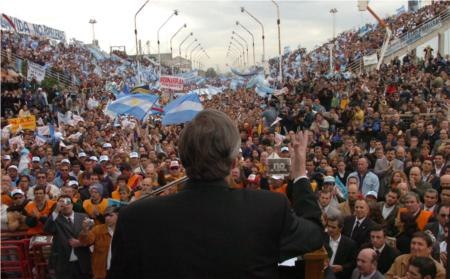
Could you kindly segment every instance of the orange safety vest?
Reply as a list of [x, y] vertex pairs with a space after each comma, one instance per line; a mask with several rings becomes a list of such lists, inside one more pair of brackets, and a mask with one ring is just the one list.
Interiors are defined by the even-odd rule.
[[[103, 215], [105, 211], [109, 204], [109, 199], [105, 198], [98, 204], [93, 204], [91, 200], [92, 199], [88, 199], [83, 202], [83, 207], [86, 213], [92, 218], [94, 218], [94, 208], [97, 207], [97, 210], [100, 215]], [[95, 224], [101, 224], [101, 222], [97, 220], [95, 220]]]
[[[52, 213], [52, 209], [56, 202], [52, 200], [47, 200], [43, 209], [41, 210], [38, 209], [35, 202], [33, 201], [29, 202], [25, 207], [25, 212], [26, 210], [27, 214], [31, 216], [34, 212], [36, 210], [38, 211], [40, 216], [38, 217], [47, 217]], [[39, 220], [38, 219], [37, 225], [33, 227], [29, 227], [26, 234], [31, 235], [44, 234], [44, 223], [43, 223]]]
[[[422, 210], [421, 209], [418, 215], [415, 219], [419, 230], [423, 231], [430, 218], [432, 217], [433, 212]], [[400, 208], [398, 214], [401, 214], [403, 212], [407, 212], [407, 209], [405, 208]]]

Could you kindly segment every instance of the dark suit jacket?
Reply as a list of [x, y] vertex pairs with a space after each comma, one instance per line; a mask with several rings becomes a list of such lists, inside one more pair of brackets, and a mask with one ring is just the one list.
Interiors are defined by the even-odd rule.
[[[338, 246], [334, 260], [333, 265], [343, 265], [343, 271], [334, 274], [337, 279], [345, 279], [350, 277], [351, 273], [355, 266], [355, 261], [357, 250], [356, 243], [350, 238], [344, 235], [341, 235], [341, 239]], [[325, 240], [324, 245], [329, 254], [329, 258], [331, 259], [332, 253], [331, 247], [329, 245], [329, 236]]]
[[[74, 221], [73, 225], [69, 223], [67, 219], [61, 213], [54, 221], [51, 214], [49, 217], [44, 227], [45, 232], [53, 235], [52, 252], [50, 260], [50, 264], [55, 268], [57, 277], [60, 278], [60, 276], [70, 274], [69, 261], [72, 249], [68, 242], [71, 237], [77, 239], [82, 228], [82, 223], [84, 219], [88, 217], [86, 214], [74, 212]], [[91, 260], [89, 247], [80, 247], [73, 250], [78, 259], [80, 269], [82, 273], [87, 274], [91, 273]]]
[[353, 227], [354, 226], [356, 217], [354, 216], [348, 216], [344, 221], [344, 226], [342, 232], [342, 234], [352, 238], [356, 243], [358, 248], [358, 250], [361, 246], [363, 244], [370, 241], [370, 229], [377, 224], [368, 217], [366, 217], [362, 223], [361, 225], [360, 223], [359, 229], [351, 235]]
[[320, 209], [307, 179], [302, 177], [292, 188], [293, 206], [296, 213], [290, 208], [287, 198], [283, 195], [260, 190], [231, 189], [224, 180], [209, 182], [189, 180], [184, 190], [173, 195], [138, 200], [121, 211], [112, 242], [112, 261], [108, 278], [277, 278], [277, 262], [321, 248], [323, 242], [322, 228], [320, 224]]
[[[377, 269], [381, 272], [379, 273], [385, 274], [390, 268], [396, 257], [400, 256], [400, 251], [386, 244], [382, 251], [380, 255], [379, 254]], [[368, 243], [364, 245], [360, 248], [372, 248], [373, 250], [373, 246], [369, 243]]]
[[439, 222], [437, 221], [429, 223], [425, 226], [425, 227], [424, 231], [429, 230], [431, 231], [438, 241], [442, 241], [444, 239], [444, 235], [439, 236]]
[[[397, 230], [395, 226], [395, 220], [397, 216], [399, 208], [397, 204], [394, 209], [391, 212], [385, 220], [384, 218], [383, 224], [382, 224], [385, 228], [388, 236], [394, 237], [397, 232]], [[382, 214], [383, 207], [385, 203], [386, 202], [379, 202], [378, 204], [381, 212]]]

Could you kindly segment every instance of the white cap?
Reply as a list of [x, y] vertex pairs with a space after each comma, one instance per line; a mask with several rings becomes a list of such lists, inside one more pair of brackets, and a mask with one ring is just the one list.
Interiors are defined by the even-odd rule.
[[137, 152], [131, 152], [129, 156], [131, 158], [139, 158], [139, 156]]
[[280, 180], [284, 179], [282, 176], [278, 175], [273, 175], [270, 177], [276, 180]]
[[90, 157], [89, 158], [89, 159], [94, 161], [98, 161], [98, 158], [96, 156], [92, 156]]
[[83, 157], [87, 157], [87, 154], [84, 152], [80, 152], [78, 155], [79, 158]]
[[109, 157], [106, 155], [102, 155], [101, 157], [100, 155], [99, 162], [105, 161], [109, 161]]
[[112, 147], [111, 143], [104, 143], [102, 147], [105, 148], [112, 148]]
[[7, 168], [9, 169], [13, 169], [18, 170], [18, 167], [15, 165], [11, 165]]
[[324, 181], [324, 183], [333, 183], [334, 185], [335, 181], [335, 178], [332, 176], [325, 176]]
[[71, 187], [75, 185], [78, 186], [79, 185], [77, 181], [75, 180], [71, 180], [68, 182], [68, 186]]
[[281, 148], [281, 152], [286, 152], [284, 151], [289, 152], [289, 148], [286, 146], [285, 146]]
[[170, 162], [170, 167], [169, 165], [170, 168], [175, 167], [179, 167], [179, 162], [175, 160]]
[[40, 162], [40, 158], [36, 156], [32, 157], [32, 162]]
[[17, 188], [15, 189], [11, 192], [11, 196], [13, 197], [14, 195], [19, 194], [24, 195], [24, 193], [21, 189]]
[[11, 160], [11, 156], [9, 155], [4, 155], [3, 158], [3, 160]]
[[70, 165], [71, 164], [69, 160], [68, 159], [64, 159], [60, 162], [62, 163], [66, 163]]
[[378, 193], [375, 191], [369, 191], [365, 196], [365, 197], [369, 196], [373, 196], [373, 197], [377, 198]]

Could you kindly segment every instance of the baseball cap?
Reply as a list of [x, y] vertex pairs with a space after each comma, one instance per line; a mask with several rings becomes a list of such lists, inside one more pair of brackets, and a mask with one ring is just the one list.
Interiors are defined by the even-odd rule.
[[139, 156], [137, 152], [131, 152], [129, 156], [131, 158], [139, 158]]
[[84, 152], [80, 152], [78, 155], [79, 158], [83, 157], [87, 157], [87, 154]]
[[7, 168], [9, 169], [13, 169], [18, 170], [18, 167], [15, 165], [11, 165]]
[[40, 158], [36, 156], [34, 157], [32, 157], [32, 162], [40, 162]]
[[324, 183], [333, 183], [334, 185], [335, 181], [335, 178], [332, 176], [325, 176], [324, 181]]
[[276, 180], [280, 180], [285, 179], [280, 175], [273, 175], [270, 177]]
[[4, 155], [3, 158], [3, 160], [11, 160], [11, 156], [9, 155]]
[[77, 186], [79, 185], [77, 181], [75, 180], [70, 180], [68, 183], [69, 188], [70, 187]]
[[61, 161], [61, 163], [65, 163], [70, 165], [71, 164], [69, 160], [68, 159], [64, 159]]
[[378, 193], [375, 191], [369, 191], [365, 196], [365, 197], [372, 196], [376, 198], [377, 198]]
[[102, 147], [105, 148], [112, 148], [112, 147], [111, 143], [104, 143]]
[[19, 194], [24, 195], [24, 192], [20, 189], [16, 188], [17, 189], [14, 189], [11, 193], [12, 198], [14, 195]]
[[174, 160], [175, 161], [171, 161], [169, 167], [172, 168], [178, 168], [179, 166], [179, 162]]
[[90, 159], [88, 160], [97, 161], [98, 161], [98, 158], [96, 156], [92, 156], [88, 158]]
[[101, 157], [100, 155], [99, 162], [105, 161], [109, 161], [109, 157], [106, 155], [102, 155]]
[[281, 152], [289, 152], [289, 148], [286, 146], [285, 146], [281, 148]]

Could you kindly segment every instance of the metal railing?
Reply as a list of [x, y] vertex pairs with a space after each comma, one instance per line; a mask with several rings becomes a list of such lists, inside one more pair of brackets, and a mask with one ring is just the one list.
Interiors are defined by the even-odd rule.
[[[443, 23], [450, 19], [450, 14], [449, 9], [447, 9], [438, 15], [424, 22], [411, 31], [401, 35], [393, 40], [390, 45], [386, 52], [385, 56], [391, 55], [401, 49], [407, 47], [415, 42], [421, 38], [437, 30], [441, 27]], [[366, 54], [348, 65], [347, 69], [354, 73], [360, 72], [364, 66], [363, 63], [363, 56], [369, 56], [375, 53], [379, 53], [380, 49], [377, 49]]]
[[[74, 85], [72, 79], [65, 74], [55, 70], [55, 69], [49, 67], [49, 68], [46, 69], [46, 76], [47, 76], [56, 80], [57, 80], [57, 82], [66, 86], [69, 87]], [[11, 58], [12, 61], [8, 61], [11, 64], [15, 65], [16, 58], [22, 61], [22, 63], [25, 61], [29, 61], [33, 62], [33, 61], [20, 57], [17, 55], [13, 53], [11, 53], [11, 57], [8, 57], [9, 56], [2, 48], [1, 51], [1, 57], [3, 61], [7, 61], [7, 59]], [[18, 73], [19, 73], [23, 74], [21, 69], [16, 69]]]

